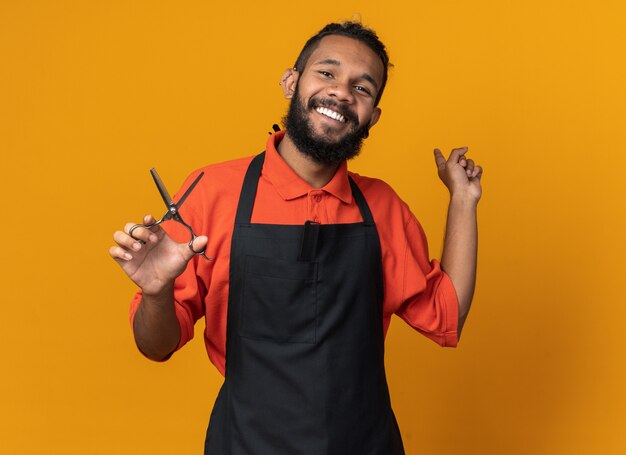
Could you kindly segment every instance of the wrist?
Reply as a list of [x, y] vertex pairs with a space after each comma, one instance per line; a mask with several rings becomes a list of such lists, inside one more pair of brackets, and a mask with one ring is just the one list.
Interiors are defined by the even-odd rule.
[[454, 192], [450, 191], [450, 205], [454, 205], [460, 208], [467, 208], [474, 209], [478, 206], [479, 198], [462, 191], [460, 192]]
[[155, 303], [170, 299], [174, 293], [174, 281], [149, 286], [142, 288], [142, 295], [149, 300], [155, 302]]

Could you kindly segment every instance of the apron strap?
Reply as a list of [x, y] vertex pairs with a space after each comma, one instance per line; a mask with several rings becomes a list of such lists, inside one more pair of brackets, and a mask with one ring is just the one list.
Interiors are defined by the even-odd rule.
[[[247, 170], [242, 187], [236, 214], [235, 223], [239, 225], [244, 224], [250, 224], [251, 217], [257, 190], [259, 177], [260, 177], [266, 152], [262, 152], [253, 158]], [[352, 194], [355, 199], [360, 211], [364, 225], [375, 225], [370, 209], [361, 191], [352, 178], [348, 176], [349, 182], [352, 190]]]
[[247, 170], [242, 187], [241, 193], [236, 214], [235, 223], [239, 225], [244, 224], [250, 224], [251, 217], [258, 185], [258, 180], [261, 174], [265, 156], [265, 152], [262, 152], [252, 160]]
[[361, 215], [363, 219], [363, 223], [366, 225], [375, 225], [372, 214], [366, 201], [361, 191], [357, 185], [352, 178], [353, 177], [348, 176], [349, 182], [352, 190], [352, 194], [355, 199], [360, 210]]

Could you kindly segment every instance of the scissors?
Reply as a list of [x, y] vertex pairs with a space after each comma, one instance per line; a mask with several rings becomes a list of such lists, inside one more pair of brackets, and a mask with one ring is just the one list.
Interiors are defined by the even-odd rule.
[[149, 225], [141, 224], [134, 224], [129, 230], [129, 235], [134, 238], [132, 234], [134, 230], [140, 227], [149, 229], [162, 223], [169, 220], [173, 220], [183, 225], [189, 232], [191, 236], [188, 245], [194, 254], [200, 255], [209, 260], [215, 259], [207, 257], [205, 253], [206, 247], [200, 251], [195, 251], [192, 246], [193, 242], [197, 237], [192, 228], [184, 221], [179, 212], [181, 206], [203, 176], [204, 172], [200, 173], [182, 196], [177, 203], [174, 203], [158, 174], [154, 168], [150, 168], [150, 172], [153, 178], [161, 196], [167, 208], [167, 212], [157, 221]]

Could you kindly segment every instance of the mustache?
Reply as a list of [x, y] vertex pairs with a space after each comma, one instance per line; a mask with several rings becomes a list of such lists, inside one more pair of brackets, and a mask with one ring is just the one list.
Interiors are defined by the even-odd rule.
[[325, 107], [333, 110], [343, 115], [347, 122], [358, 124], [358, 115], [351, 111], [349, 107], [343, 104], [340, 104], [333, 100], [328, 98], [311, 98], [308, 103], [307, 110], [312, 110], [317, 107]]

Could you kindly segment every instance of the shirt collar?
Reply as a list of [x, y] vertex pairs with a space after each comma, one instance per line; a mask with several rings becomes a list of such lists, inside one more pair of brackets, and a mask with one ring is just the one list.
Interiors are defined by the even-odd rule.
[[[277, 150], [278, 145], [285, 135], [285, 131], [278, 131], [269, 137], [266, 146], [266, 154], [262, 174], [266, 178], [272, 183], [281, 197], [285, 200], [291, 200], [306, 195], [315, 188], [299, 177], [280, 156]], [[347, 164], [345, 159], [338, 167], [333, 177], [321, 190], [329, 193], [336, 197], [345, 203], [351, 203], [353, 199], [352, 192], [348, 178]]]

